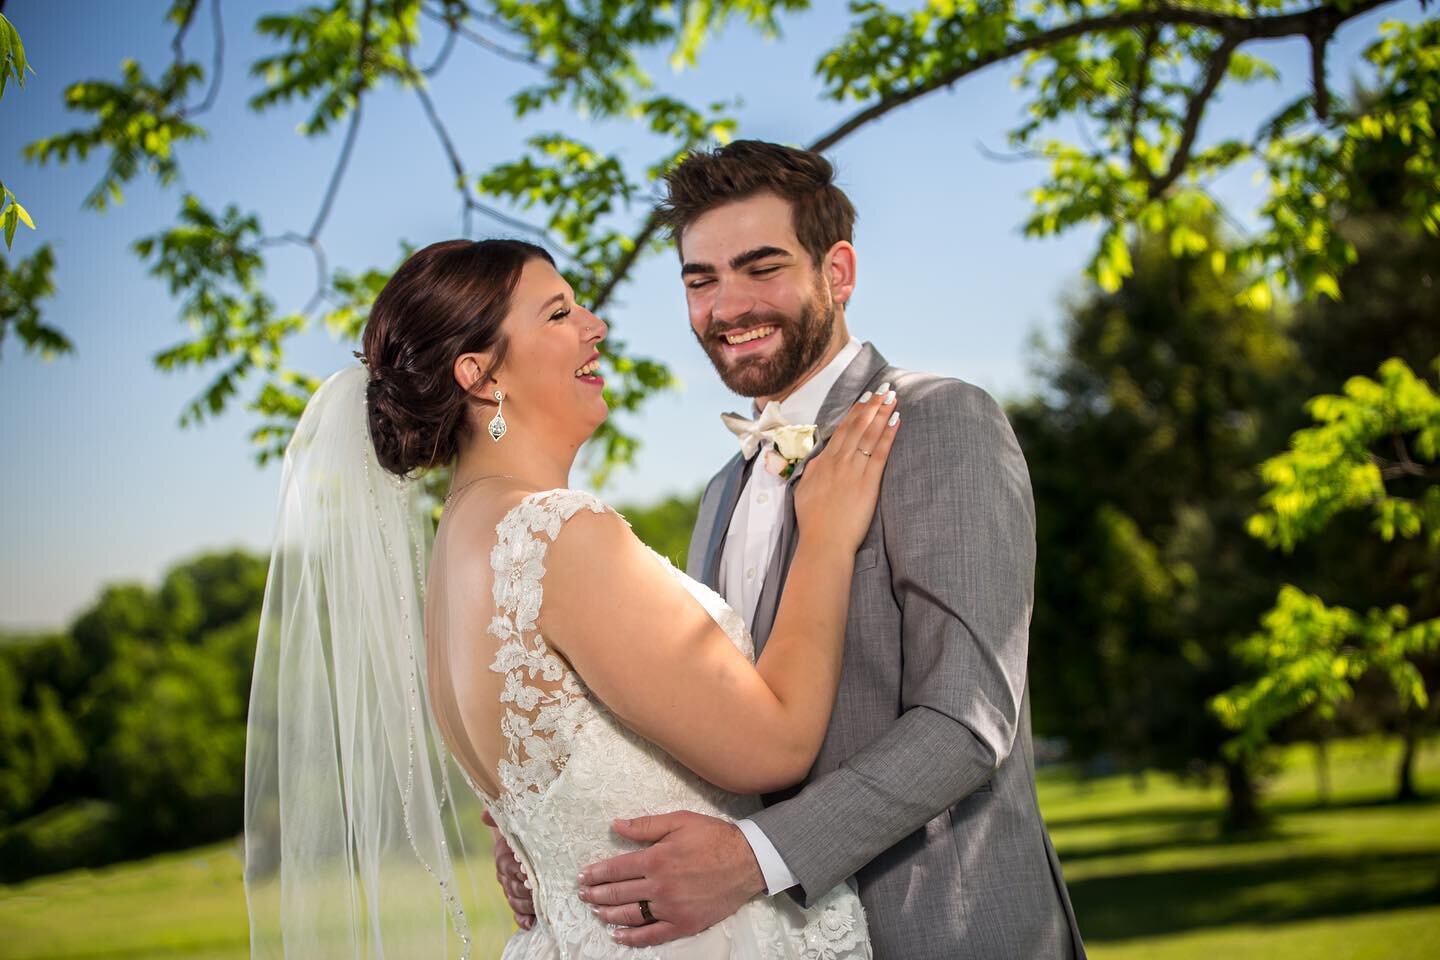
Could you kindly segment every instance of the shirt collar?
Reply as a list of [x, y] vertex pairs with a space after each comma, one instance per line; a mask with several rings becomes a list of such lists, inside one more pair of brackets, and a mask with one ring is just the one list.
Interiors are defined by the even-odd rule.
[[[780, 411], [790, 424], [815, 424], [827, 396], [844, 371], [863, 349], [862, 342], [852, 336], [845, 346], [831, 361], [780, 403]], [[761, 412], [752, 405], [756, 416]]]

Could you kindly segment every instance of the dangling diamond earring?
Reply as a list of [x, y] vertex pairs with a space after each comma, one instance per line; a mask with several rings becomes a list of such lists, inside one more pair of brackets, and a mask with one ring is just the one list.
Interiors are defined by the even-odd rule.
[[504, 393], [497, 389], [494, 393], [494, 397], [499, 404], [496, 415], [488, 424], [488, 430], [492, 440], [498, 443], [507, 434], [508, 426], [503, 416], [503, 403]]

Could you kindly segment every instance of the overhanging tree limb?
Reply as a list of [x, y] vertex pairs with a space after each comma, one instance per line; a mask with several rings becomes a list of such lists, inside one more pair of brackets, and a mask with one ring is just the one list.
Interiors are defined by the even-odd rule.
[[1369, 11], [1398, 0], [1361, 0], [1342, 12], [1330, 6], [1319, 6], [1291, 13], [1259, 17], [1247, 17], [1182, 7], [1163, 6], [1152, 9], [1085, 18], [1017, 39], [913, 87], [885, 97], [855, 114], [816, 140], [810, 148], [818, 151], [831, 147], [859, 128], [927, 94], [946, 87], [989, 66], [1008, 60], [1020, 54], [1045, 48], [1068, 39], [1111, 30], [1163, 25], [1186, 25], [1211, 29], [1236, 39], [1237, 45], [1256, 40], [1310, 35], [1319, 24], [1333, 22], [1336, 26]]
[[1188, 104], [1179, 142], [1165, 173], [1150, 181], [1149, 194], [1152, 199], [1159, 196], [1173, 184], [1188, 166], [1200, 123], [1208, 104], [1229, 66], [1232, 57], [1240, 42], [1237, 37], [1226, 35], [1208, 61], [1204, 80], [1201, 87], [1193, 96]]
[[[862, 127], [927, 94], [943, 89], [986, 67], [1081, 36], [1114, 30], [1137, 28], [1158, 32], [1161, 27], [1186, 25], [1218, 31], [1224, 39], [1211, 60], [1204, 87], [1191, 101], [1182, 142], [1164, 176], [1151, 180], [1150, 195], [1157, 196], [1184, 173], [1205, 107], [1222, 78], [1231, 55], [1242, 45], [1252, 41], [1297, 36], [1312, 38], [1332, 35], [1342, 23], [1398, 0], [1362, 0], [1342, 10], [1330, 5], [1321, 5], [1285, 14], [1251, 17], [1162, 4], [1150, 9], [1084, 18], [1016, 39], [959, 66], [902, 91], [892, 93], [856, 113], [809, 144], [807, 149], [818, 152], [832, 148]], [[622, 284], [659, 227], [658, 215], [651, 213], [632, 237], [632, 247], [613, 269], [592, 306], [597, 312], [608, 304], [618, 286]]]

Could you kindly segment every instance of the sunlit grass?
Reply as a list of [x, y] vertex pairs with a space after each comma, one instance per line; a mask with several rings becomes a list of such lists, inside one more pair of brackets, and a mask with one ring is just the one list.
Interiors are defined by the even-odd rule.
[[[1365, 739], [1331, 746], [1331, 802], [1319, 806], [1311, 749], [1290, 750], [1283, 770], [1267, 784], [1264, 807], [1274, 815], [1270, 826], [1252, 835], [1225, 836], [1218, 827], [1225, 794], [1218, 786], [1203, 790], [1160, 776], [1147, 777], [1140, 792], [1131, 778], [1116, 777], [1085, 784], [1056, 771], [1041, 776], [1041, 801], [1092, 956], [1100, 958], [1263, 957], [1430, 957], [1440, 932], [1440, 797], [1403, 805], [1392, 804], [1398, 746], [1392, 742]], [[1431, 744], [1420, 755], [1418, 785], [1428, 795], [1440, 794], [1440, 744]]]
[[[1330, 960], [1430, 957], [1440, 939], [1440, 800], [1391, 805], [1396, 746], [1383, 741], [1358, 741], [1332, 746], [1332, 797], [1329, 807], [1318, 807], [1310, 752], [1297, 748], [1266, 790], [1266, 807], [1276, 815], [1270, 828], [1251, 837], [1224, 837], [1216, 827], [1224, 796], [1218, 787], [1204, 790], [1152, 774], [1141, 791], [1128, 776], [1082, 783], [1060, 769], [1041, 775], [1041, 799], [1092, 955], [1099, 960], [1210, 958], [1324, 957]], [[238, 844], [227, 842], [97, 870], [79, 870], [0, 889], [0, 958], [193, 958], [197, 960], [242, 960], [248, 956], [246, 912]], [[496, 956], [510, 931], [508, 914], [490, 877], [487, 850], [471, 855], [480, 889], [469, 906], [476, 959]], [[1418, 786], [1427, 795], [1440, 796], [1440, 744], [1431, 744], [1421, 753]]]

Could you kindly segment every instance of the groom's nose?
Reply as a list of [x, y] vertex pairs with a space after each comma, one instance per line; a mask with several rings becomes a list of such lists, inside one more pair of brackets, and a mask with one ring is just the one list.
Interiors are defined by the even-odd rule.
[[752, 312], [755, 306], [755, 298], [745, 289], [743, 284], [721, 280], [717, 281], [717, 289], [711, 305], [711, 323], [731, 324]]

